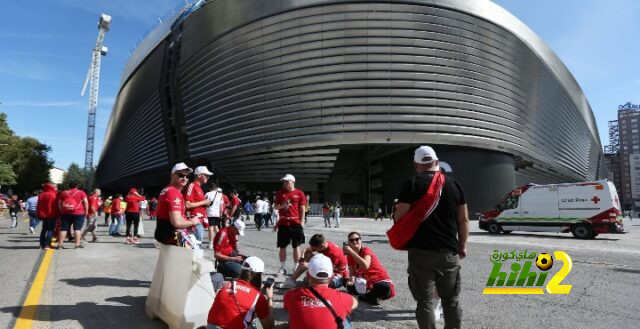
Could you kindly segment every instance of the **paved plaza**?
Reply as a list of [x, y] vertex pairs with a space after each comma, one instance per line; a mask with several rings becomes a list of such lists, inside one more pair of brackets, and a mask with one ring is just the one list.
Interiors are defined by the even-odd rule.
[[[576, 240], [569, 234], [550, 234], [519, 233], [492, 235], [478, 229], [476, 221], [472, 221], [467, 258], [461, 262], [463, 286], [460, 298], [463, 311], [463, 327], [469, 328], [635, 328], [640, 319], [640, 220], [624, 222], [632, 230], [628, 235], [600, 235], [594, 240]], [[33, 328], [167, 328], [161, 321], [146, 319], [144, 305], [158, 253], [152, 238], [155, 222], [144, 221], [145, 236], [138, 246], [123, 245], [124, 240], [107, 236], [105, 227], [99, 227], [99, 243], [85, 243], [85, 249], [55, 251], [42, 292], [40, 305], [36, 307]], [[377, 307], [362, 303], [352, 315], [353, 328], [417, 328], [414, 313], [415, 303], [407, 287], [406, 253], [393, 250], [388, 244], [385, 233], [391, 221], [376, 222], [371, 219], [344, 218], [339, 229], [323, 227], [322, 219], [313, 216], [305, 228], [307, 239], [313, 234], [321, 233], [339, 246], [351, 230], [362, 232], [364, 243], [375, 251], [397, 286], [397, 296]], [[562, 283], [574, 285], [569, 295], [482, 295], [492, 267], [490, 258], [494, 251], [526, 250], [538, 252], [565, 251], [573, 259], [573, 269]], [[1, 218], [0, 223], [0, 291], [0, 328], [13, 328], [40, 256], [37, 235], [28, 235], [28, 225], [21, 221], [17, 229], [8, 229], [9, 219]], [[274, 273], [279, 266], [273, 230], [256, 231], [250, 222], [245, 236], [240, 241], [239, 248], [244, 253], [261, 257], [266, 262], [266, 272]], [[282, 309], [282, 291], [275, 291], [276, 323], [286, 321], [286, 314]], [[550, 270], [549, 278], [563, 266], [557, 264]], [[207, 257], [212, 258], [214, 252], [206, 251]]]

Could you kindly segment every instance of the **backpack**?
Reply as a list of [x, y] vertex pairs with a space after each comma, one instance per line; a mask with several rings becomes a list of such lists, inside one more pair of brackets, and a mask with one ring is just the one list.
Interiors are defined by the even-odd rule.
[[73, 197], [78, 191], [76, 190], [73, 194], [69, 194], [68, 191], [63, 192], [67, 194], [63, 202], [62, 203], [61, 213], [64, 214], [72, 214], [75, 210], [79, 208], [81, 204], [77, 199]]

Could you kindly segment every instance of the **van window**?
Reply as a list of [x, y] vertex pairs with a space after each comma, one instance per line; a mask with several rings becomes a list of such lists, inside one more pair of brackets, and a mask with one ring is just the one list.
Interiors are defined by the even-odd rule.
[[505, 210], [512, 209], [514, 209], [518, 207], [519, 196], [510, 196], [512, 197], [508, 197], [505, 201]]

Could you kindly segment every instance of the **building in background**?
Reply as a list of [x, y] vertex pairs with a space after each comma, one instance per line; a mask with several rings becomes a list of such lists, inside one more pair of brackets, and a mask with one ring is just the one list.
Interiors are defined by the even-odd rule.
[[298, 186], [310, 195], [312, 203], [332, 202], [369, 207], [392, 203], [402, 182], [413, 174], [412, 153], [416, 146], [429, 143], [452, 168], [454, 177], [464, 185], [472, 213], [482, 211], [497, 204], [514, 186], [529, 183], [557, 183], [597, 179], [606, 175], [603, 152], [594, 117], [584, 93], [564, 64], [534, 32], [497, 4], [484, 0], [365, 1], [311, 0], [302, 1], [270, 0], [268, 7], [263, 0], [217, 0], [190, 5], [150, 33], [132, 55], [123, 72], [120, 89], [110, 119], [96, 176], [98, 185], [106, 189], [124, 190], [130, 186], [163, 187], [174, 162], [185, 161], [192, 166], [204, 164], [215, 170], [216, 180], [246, 191], [274, 191], [284, 173], [295, 174]]
[[52, 183], [57, 184], [61, 184], [63, 181], [63, 179], [65, 172], [64, 170], [59, 168], [54, 167], [50, 169], [49, 174], [49, 178]]
[[617, 120], [609, 122], [609, 145], [605, 148], [607, 167], [612, 175], [609, 179], [613, 180], [620, 196], [622, 205], [626, 209], [640, 209], [640, 105], [633, 104], [628, 102], [619, 106]]

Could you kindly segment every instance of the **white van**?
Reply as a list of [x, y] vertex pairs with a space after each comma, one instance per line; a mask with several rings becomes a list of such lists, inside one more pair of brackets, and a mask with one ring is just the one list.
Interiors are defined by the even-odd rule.
[[543, 185], [529, 184], [517, 188], [508, 193], [499, 205], [483, 214], [479, 223], [479, 227], [492, 233], [519, 231], [542, 232], [571, 232], [577, 238], [585, 239], [594, 237], [601, 233], [624, 233], [620, 203], [616, 189], [612, 182], [605, 180], [598, 181]]

